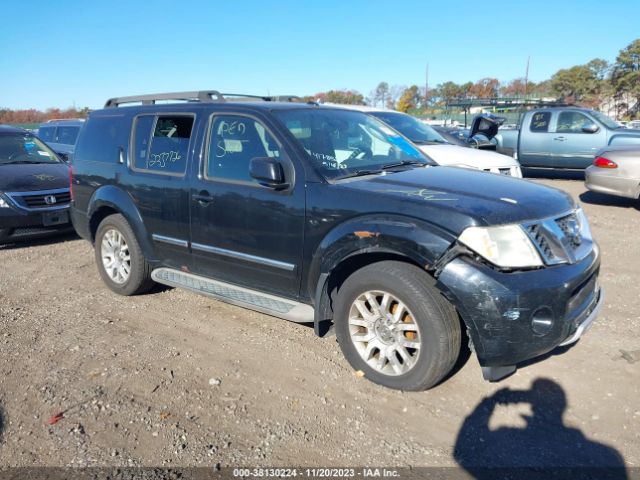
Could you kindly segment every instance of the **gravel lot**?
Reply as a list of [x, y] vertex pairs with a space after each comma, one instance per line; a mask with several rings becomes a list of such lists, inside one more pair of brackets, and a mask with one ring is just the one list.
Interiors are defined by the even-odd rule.
[[[259, 314], [179, 290], [164, 288], [143, 296], [126, 298], [111, 293], [100, 281], [89, 244], [72, 236], [0, 247], [0, 465], [5, 466], [393, 466], [450, 466], [480, 462], [489, 455], [491, 464], [572, 464], [589, 462], [640, 467], [640, 300], [638, 296], [640, 203], [586, 193], [580, 180], [536, 180], [568, 191], [583, 204], [603, 253], [601, 280], [608, 298], [595, 327], [575, 347], [519, 369], [515, 375], [497, 384], [484, 383], [475, 357], [470, 357], [453, 377], [428, 392], [406, 393], [388, 390], [357, 377], [343, 358], [333, 337], [317, 339], [311, 328]], [[63, 410], [63, 418], [51, 426], [46, 421]]]

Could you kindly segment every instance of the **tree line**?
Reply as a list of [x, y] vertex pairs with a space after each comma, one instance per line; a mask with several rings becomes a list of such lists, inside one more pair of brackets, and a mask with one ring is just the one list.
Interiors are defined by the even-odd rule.
[[333, 90], [306, 97], [305, 99], [325, 102], [351, 104], [363, 104], [394, 109], [415, 114], [426, 114], [436, 112], [445, 108], [447, 104], [459, 99], [480, 99], [504, 97], [521, 98], [550, 98], [595, 109], [604, 110], [618, 117], [627, 119], [640, 117], [640, 39], [637, 39], [620, 51], [615, 61], [611, 63], [599, 58], [594, 59], [583, 65], [578, 65], [558, 71], [548, 79], [538, 83], [519, 78], [504, 82], [492, 77], [483, 78], [475, 82], [457, 83], [448, 81], [428, 89], [416, 85], [406, 86], [391, 85], [383, 81], [366, 97], [355, 90]]
[[51, 108], [44, 111], [33, 109], [15, 110], [0, 108], [0, 124], [28, 124], [43, 123], [49, 120], [57, 119], [86, 118], [90, 110], [88, 107], [79, 110], [75, 108], [62, 109], [56, 108]]

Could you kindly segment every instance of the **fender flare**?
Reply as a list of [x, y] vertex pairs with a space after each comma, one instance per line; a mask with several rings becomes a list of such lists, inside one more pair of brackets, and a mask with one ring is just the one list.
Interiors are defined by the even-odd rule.
[[[123, 215], [131, 227], [142, 250], [147, 260], [153, 261], [156, 257], [152, 240], [146, 229], [142, 218], [133, 200], [130, 195], [120, 188], [114, 185], [105, 185], [95, 191], [90, 200], [87, 211], [87, 217], [90, 223], [95, 214], [105, 207], [116, 211]], [[92, 241], [95, 240], [92, 234]]]
[[455, 234], [422, 220], [400, 215], [387, 215], [369, 215], [357, 217], [342, 223], [331, 230], [321, 241], [314, 252], [307, 277], [308, 295], [314, 299], [314, 327], [316, 334], [320, 334], [320, 323], [325, 321], [330, 308], [328, 297], [328, 287], [332, 272], [344, 261], [360, 255], [396, 256], [405, 258], [426, 270], [434, 270], [436, 262], [447, 250], [456, 238]]

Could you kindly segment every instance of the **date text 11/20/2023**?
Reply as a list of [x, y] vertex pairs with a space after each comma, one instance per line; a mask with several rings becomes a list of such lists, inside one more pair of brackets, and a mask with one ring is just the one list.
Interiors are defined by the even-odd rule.
[[316, 478], [355, 478], [359, 477], [366, 478], [386, 477], [389, 478], [393, 477], [397, 478], [401, 476], [396, 469], [379, 468], [278, 468], [237, 468], [233, 470], [233, 476], [240, 478], [265, 478], [274, 477], [278, 478], [291, 477]]

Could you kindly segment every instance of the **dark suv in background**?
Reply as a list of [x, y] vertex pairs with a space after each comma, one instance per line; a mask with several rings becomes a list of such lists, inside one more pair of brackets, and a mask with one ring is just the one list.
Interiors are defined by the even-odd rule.
[[374, 117], [356, 111], [262, 98], [236, 97], [208, 90], [110, 99], [104, 109], [92, 112], [80, 135], [73, 161], [71, 218], [78, 233], [94, 244], [99, 273], [108, 287], [123, 296], [145, 292], [156, 282], [186, 289], [292, 321], [313, 323], [319, 335], [332, 323], [340, 346], [349, 363], [371, 380], [391, 388], [417, 390], [432, 387], [451, 371], [461, 350], [466, 331], [487, 380], [497, 380], [515, 371], [517, 364], [577, 340], [593, 322], [604, 299], [597, 280], [600, 258], [585, 215], [567, 193], [519, 179], [458, 168], [437, 166], [403, 136]]
[[0, 125], [0, 242], [4, 242], [13, 237], [29, 234], [43, 234], [70, 228], [68, 209], [70, 200], [69, 179], [69, 166], [60, 160], [53, 151], [33, 134], [23, 129]]
[[68, 161], [74, 150], [78, 135], [84, 123], [84, 119], [65, 119], [61, 120], [51, 120], [39, 126], [37, 134], [39, 138], [47, 143], [63, 160]]

